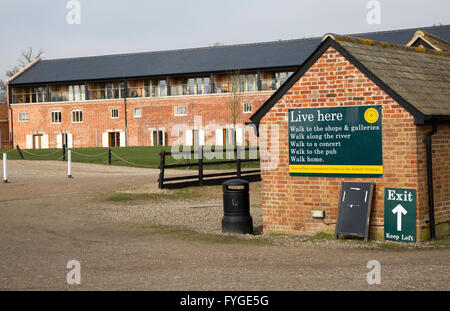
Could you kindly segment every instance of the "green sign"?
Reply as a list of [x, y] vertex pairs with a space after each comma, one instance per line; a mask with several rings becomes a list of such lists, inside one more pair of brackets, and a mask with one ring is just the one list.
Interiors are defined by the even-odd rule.
[[382, 177], [383, 173], [382, 158], [382, 127], [381, 106], [352, 106], [349, 107], [290, 109], [288, 118], [289, 128], [289, 171], [291, 176], [319, 176], [342, 177]]
[[385, 193], [384, 204], [385, 208], [384, 213], [384, 228], [385, 240], [389, 240], [407, 242], [416, 242], [416, 190], [410, 189], [385, 188]]

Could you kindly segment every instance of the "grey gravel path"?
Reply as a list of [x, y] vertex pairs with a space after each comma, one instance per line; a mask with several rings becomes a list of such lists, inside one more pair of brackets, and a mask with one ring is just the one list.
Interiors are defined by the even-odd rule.
[[[134, 290], [138, 289], [149, 290], [450, 290], [450, 248], [415, 248], [383, 249], [330, 241], [321, 243], [302, 242], [303, 237], [273, 237], [262, 235], [243, 237], [246, 242], [225, 243], [220, 232], [221, 202], [218, 188], [205, 199], [197, 202], [130, 202], [122, 204], [103, 200], [112, 193], [140, 192], [144, 189], [149, 192], [159, 193], [156, 187], [157, 170], [105, 166], [74, 163], [74, 179], [65, 179], [64, 162], [38, 162], [10, 161], [11, 184], [0, 184], [0, 289], [7, 290]], [[75, 259], [81, 263], [82, 275], [81, 285], [71, 286], [66, 283], [67, 261]], [[378, 260], [381, 265], [382, 281], [380, 285], [368, 285], [366, 279], [368, 260]], [[253, 184], [252, 214], [257, 228], [261, 225], [258, 185]], [[169, 230], [174, 225], [196, 231]], [[181, 172], [168, 172], [175, 175]]]

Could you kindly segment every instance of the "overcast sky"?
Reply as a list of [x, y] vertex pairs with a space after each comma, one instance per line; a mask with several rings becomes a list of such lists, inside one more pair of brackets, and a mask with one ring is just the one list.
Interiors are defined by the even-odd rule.
[[371, 24], [367, 23], [367, 14], [371, 10], [366, 7], [369, 0], [176, 0], [78, 0], [81, 5], [81, 24], [69, 24], [66, 17], [70, 10], [66, 8], [68, 0], [0, 0], [0, 78], [4, 78], [4, 72], [15, 65], [21, 50], [31, 47], [37, 50], [41, 48], [45, 51], [44, 58], [59, 58], [186, 48], [209, 46], [216, 42], [227, 44], [247, 43], [319, 36], [329, 32], [344, 34], [429, 26], [436, 24], [450, 24], [450, 0], [379, 0], [381, 7], [381, 24]]

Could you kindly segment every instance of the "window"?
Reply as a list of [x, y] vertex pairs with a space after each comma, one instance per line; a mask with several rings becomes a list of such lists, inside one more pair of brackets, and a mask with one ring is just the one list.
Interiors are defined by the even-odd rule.
[[22, 112], [24, 113], [19, 113], [18, 118], [19, 116], [19, 122], [28, 122], [29, 120], [29, 113], [27, 112]]
[[275, 90], [285, 83], [288, 78], [294, 73], [292, 72], [276, 72], [272, 73], [272, 90]]
[[152, 97], [156, 97], [159, 96], [158, 92], [157, 81], [152, 81]]
[[61, 111], [52, 111], [51, 114], [51, 123], [56, 124], [61, 123], [62, 121], [62, 115]]
[[43, 102], [48, 101], [47, 92], [47, 88], [45, 87], [35, 87], [31, 88], [13, 88], [12, 91], [12, 103], [32, 103]]
[[251, 113], [252, 111], [252, 104], [249, 102], [247, 102], [243, 104], [243, 113]]
[[85, 85], [69, 85], [68, 88], [68, 101], [84, 101], [86, 98], [86, 89]]
[[125, 89], [125, 85], [122, 81], [122, 83], [106, 83], [105, 87], [106, 93], [106, 99], [117, 99], [122, 98], [124, 97]]
[[160, 95], [158, 96], [165, 96], [167, 95], [167, 91], [166, 80], [161, 80], [159, 81], [160, 91]]
[[134, 108], [134, 117], [136, 118], [140, 118], [141, 116], [141, 108]]
[[119, 116], [119, 110], [117, 109], [111, 109], [111, 118], [118, 118]]
[[79, 123], [83, 122], [83, 114], [81, 110], [75, 110], [73, 111], [72, 112], [72, 123]]
[[254, 74], [243, 74], [239, 75], [233, 75], [232, 78], [232, 89], [233, 91], [244, 92], [254, 92], [256, 89], [256, 75]]
[[187, 115], [187, 107], [185, 106], [175, 106], [174, 109], [174, 115], [177, 116], [183, 116]]
[[195, 94], [195, 80], [194, 78], [190, 78], [189, 80], [188, 78], [188, 94], [191, 95]]
[[150, 81], [146, 80], [144, 83], [145, 95], [145, 97], [150, 97], [150, 91], [151, 87], [150, 85]]

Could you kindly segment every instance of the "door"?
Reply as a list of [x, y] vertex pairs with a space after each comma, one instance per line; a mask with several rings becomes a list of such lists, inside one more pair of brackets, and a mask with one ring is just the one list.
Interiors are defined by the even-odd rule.
[[164, 144], [164, 132], [159, 130], [154, 130], [156, 131], [152, 131], [152, 146], [163, 146]]
[[57, 134], [57, 148], [62, 148], [64, 145], [67, 148], [71, 148], [68, 144], [68, 134], [64, 133], [60, 134]]
[[110, 132], [108, 133], [109, 137], [109, 147], [119, 147], [120, 145], [120, 132]]
[[37, 135], [33, 135], [33, 149], [41, 149], [42, 135], [43, 134], [39, 134]]

